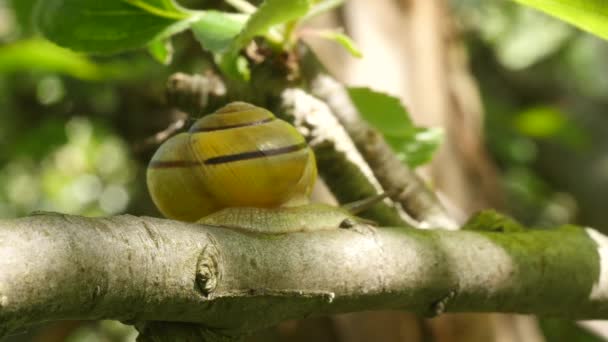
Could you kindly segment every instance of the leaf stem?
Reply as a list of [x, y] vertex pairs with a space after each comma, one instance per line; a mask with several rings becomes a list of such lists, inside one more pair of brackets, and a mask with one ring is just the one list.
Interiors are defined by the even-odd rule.
[[283, 41], [284, 49], [287, 50], [291, 50], [295, 42], [294, 32], [298, 24], [298, 20], [294, 20], [285, 24], [285, 28], [284, 32]]

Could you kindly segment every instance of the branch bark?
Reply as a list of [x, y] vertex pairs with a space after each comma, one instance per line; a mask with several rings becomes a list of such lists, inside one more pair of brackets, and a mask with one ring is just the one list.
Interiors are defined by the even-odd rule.
[[608, 318], [608, 239], [594, 230], [569, 227], [552, 230], [510, 233], [479, 231], [457, 231], [359, 227], [318, 232], [271, 235], [246, 233], [220, 228], [145, 217], [121, 216], [106, 218], [91, 218], [54, 214], [41, 214], [29, 217], [0, 221], [0, 335], [42, 321], [68, 319], [116, 319], [126, 321], [158, 321], [199, 323], [214, 335], [232, 336], [271, 326], [283, 320], [322, 314], [381, 309], [401, 309], [432, 316], [443, 312], [513, 312], [581, 318]]

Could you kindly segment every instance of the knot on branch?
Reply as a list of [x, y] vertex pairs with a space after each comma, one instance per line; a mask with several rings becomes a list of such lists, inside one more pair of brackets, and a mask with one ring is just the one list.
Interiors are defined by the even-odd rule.
[[202, 250], [197, 263], [195, 280], [197, 289], [204, 297], [208, 298], [212, 293], [221, 279], [220, 252], [216, 245], [216, 242], [209, 236], [210, 242]]

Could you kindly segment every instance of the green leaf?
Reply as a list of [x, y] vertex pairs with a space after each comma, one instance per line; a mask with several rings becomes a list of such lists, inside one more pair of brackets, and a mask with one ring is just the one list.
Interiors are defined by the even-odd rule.
[[306, 14], [311, 6], [311, 0], [294, 0], [290, 1], [278, 0], [265, 0], [259, 7], [249, 18], [240, 33], [232, 40], [229, 48], [225, 54], [219, 58], [223, 61], [219, 65], [223, 72], [228, 76], [234, 79], [248, 80], [249, 69], [247, 65], [243, 63], [245, 59], [239, 59], [238, 55], [241, 48], [247, 45], [254, 37], [267, 34], [271, 27], [298, 19]]
[[79, 51], [91, 53], [112, 53], [142, 47], [155, 39], [166, 37], [188, 28], [188, 20], [197, 15], [195, 12], [183, 10], [170, 0], [40, 0], [37, 5], [35, 17], [35, 21], [43, 34], [50, 40], [60, 45]]
[[282, 0], [266, 0], [260, 6], [257, 11], [253, 13], [247, 22], [244, 28], [236, 38], [232, 46], [232, 50], [237, 50], [243, 47], [251, 41], [255, 36], [263, 35], [273, 26], [295, 20], [305, 15], [311, 7], [311, 0], [292, 0], [288, 1]]
[[339, 31], [329, 30], [317, 31], [318, 36], [326, 39], [331, 40], [343, 46], [349, 53], [355, 57], [359, 58], [364, 57], [362, 53], [351, 38], [343, 33]]
[[590, 32], [603, 38], [608, 40], [608, 2], [604, 0], [513, 0], [519, 3], [529, 6], [542, 11], [574, 25], [586, 31]]
[[99, 66], [92, 62], [86, 57], [69, 50], [62, 48], [47, 41], [38, 39], [20, 41], [0, 47], [0, 74], [32, 70], [65, 74], [81, 79], [92, 80], [102, 78], [103, 73]]
[[225, 51], [231, 44], [234, 39], [243, 29], [247, 18], [246, 16], [214, 11], [209, 11], [202, 15], [198, 20], [191, 24], [192, 29], [196, 38], [201, 44], [203, 48], [215, 53], [220, 53]]
[[384, 93], [378, 92], [366, 87], [351, 87], [347, 89], [353, 102], [365, 120], [382, 132], [391, 135], [397, 135], [405, 131], [409, 131], [414, 127], [408, 112], [402, 105], [399, 99]]
[[214, 55], [215, 62], [216, 64], [224, 74], [236, 80], [246, 81], [250, 81], [250, 71], [249, 67], [248, 62], [243, 56], [238, 55], [235, 57], [225, 54], [218, 53]]
[[130, 80], [150, 77], [150, 73], [158, 72], [158, 66], [147, 58], [129, 59], [112, 59], [101, 62], [96, 62], [84, 55], [56, 45], [46, 40], [38, 39], [21, 40], [7, 45], [0, 46], [0, 74], [25, 73], [60, 74], [88, 81], [113, 80]]
[[156, 39], [148, 44], [148, 51], [152, 57], [160, 63], [166, 65], [170, 64], [172, 59], [173, 53], [173, 47], [169, 39]]
[[443, 140], [443, 131], [439, 128], [421, 128], [414, 125], [407, 111], [401, 103], [398, 98], [379, 92], [374, 91], [368, 88], [350, 87], [348, 91], [353, 102], [364, 120], [381, 132], [401, 160], [413, 168], [431, 161], [433, 155]]
[[410, 132], [405, 132], [395, 136], [384, 134], [386, 140], [391, 146], [400, 160], [411, 167], [415, 167], [426, 164], [431, 161], [434, 154], [443, 141], [444, 137], [443, 129], [437, 127], [425, 128], [414, 127]]

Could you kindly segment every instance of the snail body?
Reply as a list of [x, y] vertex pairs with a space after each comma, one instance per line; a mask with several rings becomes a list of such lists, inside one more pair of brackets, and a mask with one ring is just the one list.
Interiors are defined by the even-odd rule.
[[271, 234], [279, 234], [325, 230], [332, 230], [340, 227], [349, 228], [344, 226], [344, 222], [354, 222], [359, 221], [348, 210], [338, 207], [317, 203], [291, 207], [277, 208], [265, 208], [243, 207], [227, 208], [209, 215], [197, 221], [203, 224], [242, 231]]
[[147, 169], [147, 183], [153, 201], [164, 216], [174, 219], [193, 222], [225, 208], [236, 207], [275, 208], [302, 205], [306, 204], [317, 175], [316, 164], [313, 153], [303, 138], [292, 125], [277, 118], [268, 110], [241, 102], [234, 102], [196, 121], [188, 132], [179, 134], [164, 142], [154, 155]]

